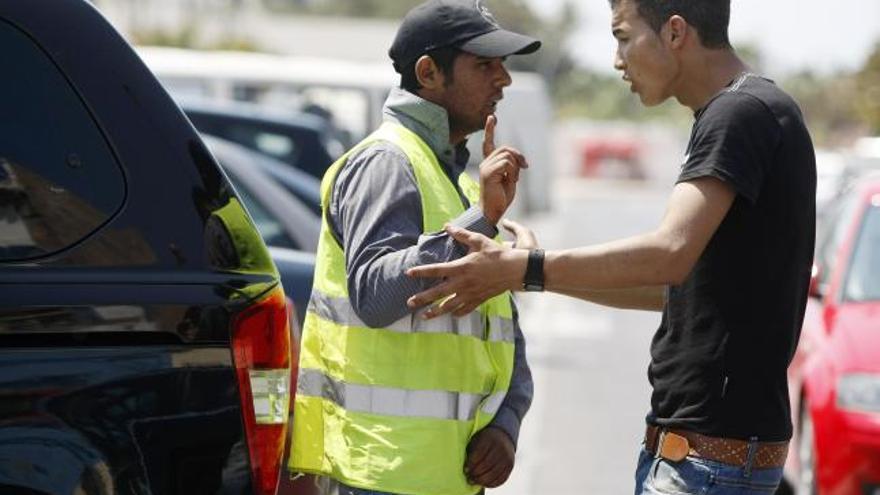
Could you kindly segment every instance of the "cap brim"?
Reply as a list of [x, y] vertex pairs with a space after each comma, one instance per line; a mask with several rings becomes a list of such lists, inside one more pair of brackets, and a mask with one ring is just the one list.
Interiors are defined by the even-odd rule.
[[502, 29], [498, 29], [475, 37], [457, 45], [458, 48], [466, 52], [483, 57], [504, 57], [516, 54], [528, 54], [537, 51], [541, 46], [541, 41], [530, 37]]

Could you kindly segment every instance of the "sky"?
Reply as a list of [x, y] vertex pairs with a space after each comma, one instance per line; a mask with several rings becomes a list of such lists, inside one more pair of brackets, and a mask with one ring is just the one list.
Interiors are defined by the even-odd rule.
[[[732, 0], [730, 36], [734, 45], [747, 43], [758, 47], [764, 57], [766, 75], [777, 76], [804, 69], [826, 74], [842, 69], [857, 69], [863, 64], [875, 44], [880, 41], [880, 0]], [[580, 63], [594, 69], [613, 72], [612, 63], [614, 43], [610, 33], [611, 15], [607, 0], [571, 0], [579, 9], [579, 26], [571, 41], [571, 52]], [[564, 0], [528, 0], [535, 11], [542, 15], [555, 15]]]

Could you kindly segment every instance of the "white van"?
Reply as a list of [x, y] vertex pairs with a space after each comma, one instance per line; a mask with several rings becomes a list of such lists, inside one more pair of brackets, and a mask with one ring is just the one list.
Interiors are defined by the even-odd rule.
[[[296, 57], [244, 52], [207, 52], [172, 48], [140, 47], [138, 52], [150, 68], [160, 79], [171, 94], [177, 98], [195, 98], [248, 101], [280, 109], [305, 110], [325, 115], [348, 136], [349, 145], [358, 141], [381, 123], [383, 104], [391, 88], [399, 84], [399, 77], [390, 64], [368, 63], [306, 57]], [[544, 211], [549, 208], [549, 188], [552, 165], [551, 157], [552, 105], [543, 81], [536, 73], [512, 73], [514, 84], [505, 90], [505, 98], [498, 110], [497, 142], [517, 147], [526, 155], [532, 168], [522, 176], [521, 192], [515, 204], [514, 213]], [[478, 163], [480, 138], [471, 139], [474, 161]]]

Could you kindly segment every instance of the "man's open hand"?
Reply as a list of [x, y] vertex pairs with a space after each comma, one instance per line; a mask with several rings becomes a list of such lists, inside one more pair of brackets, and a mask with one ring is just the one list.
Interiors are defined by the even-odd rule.
[[469, 254], [460, 259], [444, 263], [418, 266], [408, 270], [407, 274], [414, 277], [444, 279], [441, 283], [411, 297], [407, 303], [410, 308], [418, 308], [441, 301], [438, 305], [431, 307], [423, 314], [423, 318], [432, 318], [448, 313], [461, 317], [473, 311], [483, 302], [507, 290], [514, 290], [521, 287], [527, 263], [528, 251], [524, 250], [507, 248], [480, 234], [448, 225], [446, 230], [456, 240], [470, 249]]
[[496, 427], [490, 426], [476, 433], [467, 447], [467, 457], [464, 469], [467, 478], [471, 484], [492, 488], [498, 487], [506, 481], [511, 473], [514, 466], [515, 456], [515, 447], [509, 436], [502, 430]]

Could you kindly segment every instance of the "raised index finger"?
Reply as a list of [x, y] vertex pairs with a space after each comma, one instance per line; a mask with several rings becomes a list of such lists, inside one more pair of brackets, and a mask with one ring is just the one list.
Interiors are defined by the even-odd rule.
[[493, 113], [487, 117], [484, 131], [483, 150], [483, 154], [484, 160], [495, 151], [495, 127], [497, 123], [497, 118]]

